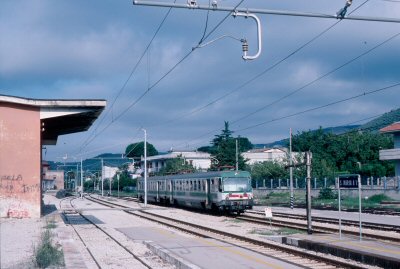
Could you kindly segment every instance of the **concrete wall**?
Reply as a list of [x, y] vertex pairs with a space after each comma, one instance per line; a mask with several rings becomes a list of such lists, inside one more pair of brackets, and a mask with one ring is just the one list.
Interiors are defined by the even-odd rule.
[[25, 217], [39, 218], [41, 215], [41, 131], [39, 109], [0, 102], [0, 217], [27, 218]]
[[[397, 200], [400, 200], [400, 190], [390, 189], [391, 190], [377, 189], [363, 188], [362, 191], [362, 196], [363, 198], [368, 197], [370, 197], [377, 194], [383, 194], [387, 195], [387, 196]], [[287, 189], [253, 189], [254, 194], [255, 198], [262, 198], [272, 192], [277, 193], [286, 193], [290, 191]], [[341, 189], [341, 196], [344, 197], [358, 197], [358, 189]], [[303, 189], [295, 189], [294, 191], [295, 195], [305, 195], [305, 190]], [[312, 189], [311, 192], [311, 196], [314, 197], [318, 197], [319, 193], [319, 189]]]

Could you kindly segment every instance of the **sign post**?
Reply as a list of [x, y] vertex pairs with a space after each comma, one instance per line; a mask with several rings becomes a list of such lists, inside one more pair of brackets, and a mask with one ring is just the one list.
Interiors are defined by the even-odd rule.
[[340, 193], [340, 189], [343, 188], [358, 188], [359, 192], [359, 224], [360, 242], [362, 239], [362, 220], [361, 216], [362, 212], [361, 195], [361, 178], [359, 174], [351, 174], [347, 175], [340, 175], [338, 179], [338, 188], [339, 218], [339, 235], [341, 240], [341, 218], [340, 214], [341, 210], [341, 203], [340, 199], [341, 199]]
[[268, 218], [270, 222], [270, 227], [272, 227], [272, 216], [273, 218], [272, 213], [272, 208], [268, 207], [266, 207], [265, 210], [265, 214], [266, 218]]

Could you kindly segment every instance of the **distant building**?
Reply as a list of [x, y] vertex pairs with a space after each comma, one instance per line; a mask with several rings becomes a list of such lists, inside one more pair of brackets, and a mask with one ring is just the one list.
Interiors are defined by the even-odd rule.
[[[283, 162], [289, 159], [289, 152], [287, 148], [281, 147], [283, 148], [271, 148], [253, 149], [242, 153], [243, 159], [247, 160], [247, 164], [251, 165], [267, 161], [274, 162]], [[300, 154], [296, 152], [292, 152], [293, 159], [294, 158], [295, 158]]]
[[[165, 154], [152, 156], [147, 158], [148, 173], [155, 173], [159, 172], [162, 168], [166, 166], [166, 162], [167, 160], [176, 158], [180, 156], [184, 159], [186, 163], [190, 164], [197, 169], [202, 170], [206, 170], [210, 168], [211, 164], [211, 156], [209, 153], [193, 151], [172, 151]], [[142, 172], [144, 169], [144, 159], [142, 156], [140, 165]]]
[[42, 164], [42, 190], [46, 191], [47, 190], [57, 190], [64, 189], [64, 171], [62, 170], [50, 170], [50, 166], [47, 162], [43, 161]]
[[119, 168], [118, 167], [104, 166], [103, 165], [102, 171], [103, 179], [112, 179], [119, 170]]
[[390, 149], [380, 150], [379, 153], [379, 159], [382, 160], [390, 160], [395, 161], [395, 172], [396, 176], [400, 176], [400, 122], [397, 122], [381, 129], [380, 130], [381, 133], [386, 134], [393, 134], [394, 138], [394, 149]]

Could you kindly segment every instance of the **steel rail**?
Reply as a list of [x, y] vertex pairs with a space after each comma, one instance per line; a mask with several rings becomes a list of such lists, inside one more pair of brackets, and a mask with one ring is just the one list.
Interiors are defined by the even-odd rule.
[[[262, 255], [270, 256], [260, 251], [241, 245], [233, 243], [231, 241], [222, 239], [217, 237], [204, 234], [204, 231], [220, 235], [224, 237], [231, 238], [242, 242], [246, 242], [256, 246], [260, 246], [271, 249], [312, 260], [313, 261], [329, 264], [335, 267], [346, 268], [352, 268], [356, 269], [365, 268], [365, 266], [355, 264], [351, 262], [339, 260], [337, 257], [333, 258], [324, 257], [319, 253], [315, 254], [296, 248], [271, 242], [262, 241], [238, 235], [203, 226], [155, 214], [144, 210], [132, 211], [120, 209], [128, 214], [143, 218], [166, 226], [174, 228], [193, 235], [205, 238], [211, 238], [222, 242], [231, 244], [241, 248], [247, 249], [251, 251], [256, 252]], [[107, 207], [125, 207], [125, 206], [118, 204], [91, 197], [89, 200], [105, 205], [108, 203]], [[188, 226], [188, 228], [173, 224], [171, 222], [177, 223]], [[273, 256], [276, 258], [289, 263], [295, 263]], [[200, 232], [193, 230], [194, 228], [201, 230]]]
[[[302, 230], [303, 231], [307, 231], [307, 224], [295, 223], [290, 221], [271, 219], [272, 226], [273, 225], [281, 227], [286, 227], [294, 229]], [[368, 238], [383, 240], [386, 241], [400, 243], [400, 238], [393, 237], [389, 237], [385, 235], [366, 232], [364, 230], [363, 235]], [[262, 218], [249, 216], [237, 216], [236, 219], [264, 225], [269, 225], [270, 221]], [[339, 228], [324, 227], [313, 224], [313, 232], [320, 233], [339, 233]], [[343, 230], [342, 228], [342, 233], [354, 236], [358, 236], [360, 232], [356, 231]]]
[[[154, 268], [149, 265], [142, 259], [131, 251], [126, 247], [120, 243], [120, 242], [107, 232], [94, 222], [76, 210], [76, 213], [99, 230], [105, 234], [112, 240], [125, 250], [127, 252], [131, 255], [138, 261], [142, 264], [147, 268], [149, 269], [153, 269]], [[86, 245], [78, 233], [73, 226], [73, 224], [69, 223], [74, 229], [85, 246], [87, 246]], [[92, 257], [97, 265], [101, 268], [100, 266], [88, 248], [89, 253]], [[75, 208], [72, 204], [72, 202], [71, 201], [71, 205], [74, 209]], [[68, 221], [68, 216], [64, 215]], [[106, 203], [101, 203], [106, 206]]]
[[[398, 233], [400, 233], [400, 226], [398, 225], [382, 224], [370, 222], [363, 221], [363, 227], [370, 229], [386, 231], [392, 231]], [[289, 213], [278, 212], [273, 214], [276, 217], [287, 218], [291, 219], [306, 220], [306, 218], [304, 215]], [[312, 216], [312, 221], [333, 224], [337, 224], [339, 223], [338, 219], [334, 218], [324, 217], [320, 217]], [[352, 220], [342, 219], [341, 221], [343, 225], [350, 226], [358, 226], [360, 222]], [[264, 212], [260, 211], [258, 211], [252, 210], [254, 211], [247, 210], [246, 212], [251, 214], [264, 215]]]
[[332, 15], [319, 13], [303, 12], [280, 10], [259, 9], [251, 8], [244, 8], [224, 7], [204, 5], [197, 5], [190, 6], [186, 4], [175, 3], [171, 3], [152, 1], [138, 0], [134, 0], [132, 4], [137, 5], [159, 7], [180, 8], [198, 10], [210, 10], [214, 11], [237, 12], [251, 13], [258, 14], [277, 15], [286, 16], [309, 17], [315, 18], [336, 19], [362, 21], [384, 22], [391, 23], [400, 23], [400, 19], [394, 18], [375, 17], [361, 16], [346, 16], [340, 19], [336, 14]]

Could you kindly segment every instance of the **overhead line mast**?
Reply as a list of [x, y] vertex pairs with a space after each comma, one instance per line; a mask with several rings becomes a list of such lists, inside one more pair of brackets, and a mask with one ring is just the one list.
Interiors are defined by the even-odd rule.
[[153, 1], [141, 0], [133, 0], [133, 5], [138, 5], [159, 7], [182, 8], [188, 9], [209, 10], [215, 11], [236, 12], [250, 13], [261, 14], [276, 15], [287, 16], [310, 17], [317, 18], [349, 20], [366, 21], [384, 22], [393, 23], [400, 23], [400, 19], [394, 18], [375, 17], [363, 16], [341, 16], [341, 14], [337, 14], [331, 15], [327, 14], [306, 12], [301, 12], [281, 10], [258, 9], [252, 8], [246, 8], [224, 7], [220, 7], [216, 4], [210, 5], [198, 5], [196, 1], [191, 1], [192, 4], [188, 4], [170, 3]]

